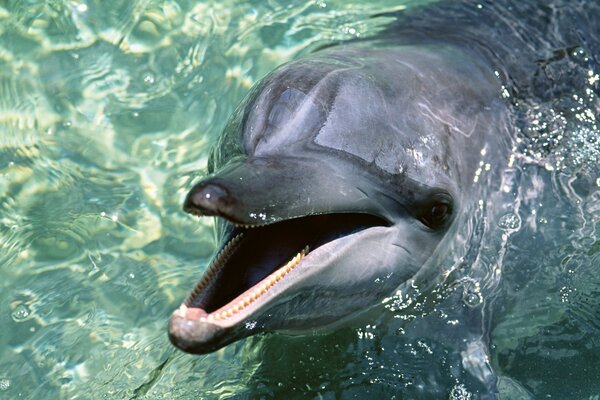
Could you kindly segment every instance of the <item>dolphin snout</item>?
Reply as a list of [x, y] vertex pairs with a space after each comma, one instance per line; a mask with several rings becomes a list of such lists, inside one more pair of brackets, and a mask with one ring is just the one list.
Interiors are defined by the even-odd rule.
[[334, 213], [351, 213], [355, 212], [376, 215], [388, 221], [391, 219], [387, 197], [375, 196], [377, 192], [368, 190], [373, 186], [369, 176], [352, 175], [346, 176], [348, 169], [341, 165], [330, 164], [311, 158], [282, 157], [277, 160], [262, 158], [249, 158], [243, 161], [233, 162], [218, 170], [195, 185], [186, 197], [183, 207], [184, 211], [197, 216], [219, 216], [236, 225], [261, 225], [304, 216]]
[[214, 179], [208, 179], [197, 184], [188, 194], [184, 202], [183, 208], [185, 212], [196, 215], [203, 216], [222, 216], [227, 214], [236, 203], [234, 198], [226, 186]]

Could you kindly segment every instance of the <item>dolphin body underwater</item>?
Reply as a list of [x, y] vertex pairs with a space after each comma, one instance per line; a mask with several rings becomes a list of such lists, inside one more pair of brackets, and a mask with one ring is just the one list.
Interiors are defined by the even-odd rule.
[[[551, 68], [553, 63], [579, 48], [598, 55], [596, 18], [600, 5], [577, 1], [529, 2], [474, 2], [455, 1], [420, 7], [393, 15], [397, 20], [378, 36], [332, 45], [279, 67], [256, 84], [232, 116], [210, 156], [207, 176], [196, 184], [185, 199], [184, 210], [192, 215], [216, 217], [221, 247], [189, 298], [173, 313], [169, 325], [170, 342], [187, 353], [210, 353], [238, 340], [260, 332], [308, 332], [351, 324], [387, 297], [416, 286], [423, 292], [452, 277], [469, 250], [469, 235], [463, 232], [481, 208], [481, 198], [489, 207], [479, 217], [493, 222], [504, 209], [493, 200], [501, 197], [517, 128], [511, 104], [527, 98], [549, 99], [562, 89], [546, 72], [568, 72]], [[485, 345], [481, 357], [488, 365]], [[493, 378], [480, 370], [482, 380]]]

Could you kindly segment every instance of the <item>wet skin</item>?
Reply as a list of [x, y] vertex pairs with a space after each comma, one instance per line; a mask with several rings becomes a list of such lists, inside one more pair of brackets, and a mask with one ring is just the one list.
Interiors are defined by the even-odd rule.
[[255, 86], [231, 118], [209, 160], [209, 176], [197, 183], [187, 196], [183, 209], [197, 216], [216, 216], [222, 248], [189, 298], [172, 314], [168, 334], [173, 344], [188, 353], [209, 353], [240, 339], [264, 331], [300, 332], [338, 326], [364, 313], [401, 287], [417, 284], [424, 288], [441, 279], [437, 261], [445, 254], [458, 228], [464, 224], [485, 183], [474, 181], [483, 152], [492, 152], [500, 164], [508, 155], [507, 110], [499, 95], [500, 85], [493, 69], [479, 53], [448, 44], [401, 45], [384, 41], [339, 45], [279, 67]]

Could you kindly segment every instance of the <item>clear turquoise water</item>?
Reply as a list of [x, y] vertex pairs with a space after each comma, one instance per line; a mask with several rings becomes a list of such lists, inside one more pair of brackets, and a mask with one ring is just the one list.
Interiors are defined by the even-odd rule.
[[[424, 343], [403, 343], [400, 329], [392, 324], [384, 328], [372, 324], [309, 338], [254, 338], [209, 356], [194, 357], [175, 351], [166, 338], [166, 323], [172, 310], [183, 300], [216, 246], [209, 219], [199, 221], [181, 212], [182, 200], [196, 178], [203, 175], [209, 148], [235, 106], [255, 81], [279, 64], [331, 41], [374, 34], [390, 20], [369, 16], [420, 3], [391, 1], [224, 1], [0, 1], [0, 326], [0, 399], [91, 398], [252, 398], [288, 395], [300, 398], [333, 398], [343, 393], [349, 398], [366, 398], [409, 388], [414, 377], [439, 355]], [[537, 396], [592, 398], [599, 396], [600, 332], [600, 275], [598, 141], [598, 131], [584, 132], [576, 124], [565, 127], [557, 152], [543, 154], [545, 136], [533, 141], [515, 158], [523, 160], [522, 206], [517, 217], [522, 228], [508, 241], [504, 280], [498, 291], [498, 319], [493, 331], [494, 364]], [[559, 171], [551, 166], [557, 155], [582, 159]], [[598, 100], [588, 108], [596, 121]], [[417, 317], [419, 308], [413, 304], [406, 313]]]

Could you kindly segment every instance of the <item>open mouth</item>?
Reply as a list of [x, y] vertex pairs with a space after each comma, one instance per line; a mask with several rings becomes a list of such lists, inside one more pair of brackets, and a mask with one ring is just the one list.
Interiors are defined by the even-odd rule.
[[381, 218], [370, 214], [344, 213], [307, 216], [256, 227], [234, 226], [230, 233], [226, 242], [190, 295], [180, 308], [180, 312], [189, 320], [222, 321], [232, 317], [251, 305], [256, 303], [295, 268], [299, 265], [308, 254], [323, 245], [339, 238], [376, 226], [389, 226], [388, 222]]

